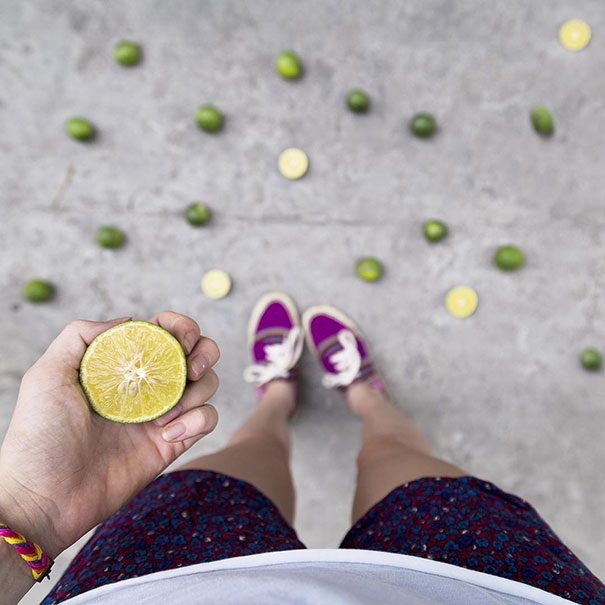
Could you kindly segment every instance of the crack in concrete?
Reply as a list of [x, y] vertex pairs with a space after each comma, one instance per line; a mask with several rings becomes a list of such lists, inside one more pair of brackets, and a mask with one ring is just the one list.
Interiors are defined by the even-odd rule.
[[75, 168], [70, 164], [67, 168], [63, 179], [59, 188], [57, 192], [51, 201], [49, 208], [49, 210], [54, 211], [60, 210], [62, 201], [66, 193], [72, 182], [75, 172]]

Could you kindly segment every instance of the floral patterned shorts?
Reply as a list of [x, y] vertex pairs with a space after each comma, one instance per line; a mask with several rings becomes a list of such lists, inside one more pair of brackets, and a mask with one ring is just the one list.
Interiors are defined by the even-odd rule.
[[[492, 484], [473, 477], [456, 478], [423, 478], [398, 487], [368, 511], [345, 536], [340, 548], [374, 550], [406, 554], [433, 559], [526, 583], [576, 602], [593, 605], [605, 603], [605, 587], [558, 538], [530, 505], [516, 496], [505, 493]], [[102, 585], [137, 576], [198, 563], [265, 552], [306, 548], [271, 501], [251, 484], [212, 471], [184, 470], [160, 476], [113, 516], [100, 525], [44, 601], [44, 605], [54, 604]]]

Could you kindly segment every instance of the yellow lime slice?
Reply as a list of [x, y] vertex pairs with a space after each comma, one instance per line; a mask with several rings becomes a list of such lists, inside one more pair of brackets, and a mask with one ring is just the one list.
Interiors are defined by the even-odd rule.
[[157, 418], [168, 411], [178, 403], [186, 386], [187, 374], [186, 357], [180, 344], [170, 333], [156, 325], [142, 321], [129, 321], [111, 328], [94, 339], [85, 352], [80, 365], [80, 383], [92, 408], [101, 416], [112, 421], [122, 423], [141, 423]]
[[564, 23], [559, 30], [559, 40], [564, 47], [572, 51], [579, 51], [586, 47], [590, 41], [591, 37], [591, 28], [585, 21], [578, 19], [573, 19]]
[[201, 289], [204, 294], [210, 298], [215, 299], [219, 299], [225, 297], [230, 292], [232, 284], [231, 277], [224, 271], [218, 269], [214, 269], [205, 273], [201, 281]]
[[478, 297], [476, 292], [471, 288], [467, 286], [456, 286], [449, 291], [446, 296], [445, 303], [446, 307], [451, 314], [456, 317], [463, 318], [470, 316], [475, 312], [478, 304]]
[[300, 178], [306, 174], [309, 164], [308, 158], [305, 152], [297, 148], [288, 148], [281, 153], [278, 160], [278, 168], [280, 172], [284, 177], [292, 180]]

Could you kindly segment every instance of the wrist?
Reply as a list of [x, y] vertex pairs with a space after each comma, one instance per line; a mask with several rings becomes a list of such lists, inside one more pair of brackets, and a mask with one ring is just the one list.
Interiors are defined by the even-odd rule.
[[[21, 534], [30, 541], [35, 543], [54, 560], [63, 549], [57, 536], [49, 511], [45, 509], [29, 491], [21, 486], [8, 474], [0, 471], [0, 520], [13, 530]], [[26, 572], [29, 568], [22, 561]]]

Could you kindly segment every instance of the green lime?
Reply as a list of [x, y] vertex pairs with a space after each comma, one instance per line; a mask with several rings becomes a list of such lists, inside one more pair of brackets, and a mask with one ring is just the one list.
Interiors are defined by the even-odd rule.
[[356, 264], [355, 270], [358, 277], [365, 281], [376, 281], [383, 275], [383, 265], [379, 260], [373, 257], [365, 257], [358, 260]]
[[602, 365], [602, 356], [597, 350], [592, 348], [589, 348], [582, 351], [580, 355], [580, 362], [582, 366], [586, 369], [591, 371], [595, 371], [600, 369]]
[[22, 291], [22, 295], [25, 300], [32, 302], [44, 302], [50, 300], [53, 296], [54, 292], [54, 288], [52, 284], [43, 280], [31, 280], [24, 284]]
[[96, 240], [99, 245], [106, 248], [118, 248], [123, 244], [125, 237], [123, 232], [117, 228], [112, 226], [100, 226], [96, 233]]
[[138, 45], [130, 41], [121, 41], [116, 44], [113, 50], [113, 54], [116, 61], [123, 66], [132, 66], [137, 64], [140, 60], [141, 55], [140, 48]]
[[436, 123], [435, 119], [431, 114], [425, 113], [417, 113], [410, 119], [409, 126], [412, 133], [419, 137], [424, 138], [430, 137], [434, 132], [436, 128]]
[[77, 117], [72, 117], [67, 120], [65, 126], [68, 135], [77, 140], [84, 141], [92, 139], [96, 133], [94, 127], [90, 122], [83, 118]]
[[369, 108], [370, 102], [369, 96], [363, 91], [359, 89], [355, 89], [350, 91], [347, 95], [346, 100], [348, 106], [350, 110], [355, 112], [360, 113], [366, 112]]
[[200, 226], [204, 225], [209, 221], [211, 213], [208, 207], [204, 204], [200, 202], [194, 202], [187, 207], [185, 211], [185, 216], [188, 222], [192, 225], [196, 226]]
[[425, 222], [424, 227], [424, 234], [426, 238], [430, 241], [434, 242], [438, 241], [442, 239], [447, 235], [448, 231], [446, 224], [439, 220], [433, 219]]
[[198, 108], [195, 115], [195, 120], [200, 128], [208, 132], [218, 132], [222, 127], [224, 118], [220, 111], [214, 105], [203, 105]]
[[521, 267], [524, 263], [524, 254], [518, 247], [511, 245], [506, 245], [498, 248], [494, 256], [494, 263], [501, 269], [507, 271], [515, 270]]
[[287, 79], [296, 79], [302, 74], [302, 67], [300, 59], [296, 53], [290, 50], [280, 52], [275, 61], [275, 67], [278, 73], [283, 77]]
[[548, 136], [552, 134], [554, 129], [553, 119], [549, 110], [543, 106], [536, 106], [532, 108], [530, 115], [531, 122], [536, 132], [544, 136]]

